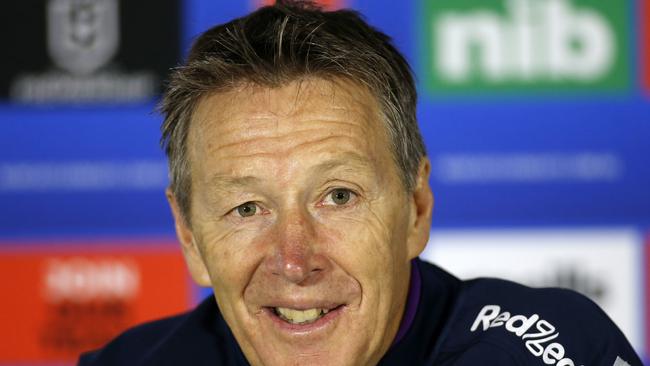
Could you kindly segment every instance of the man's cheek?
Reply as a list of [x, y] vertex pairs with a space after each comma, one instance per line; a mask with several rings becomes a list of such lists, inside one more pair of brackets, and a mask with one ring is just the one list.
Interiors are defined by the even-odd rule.
[[384, 259], [388, 257], [390, 253], [389, 246], [387, 243], [389, 238], [387, 225], [375, 215], [370, 214], [363, 217], [355, 216], [344, 217], [338, 224], [330, 226], [327, 232], [328, 237], [333, 240], [331, 246], [334, 251], [344, 251], [350, 259], [355, 261], [353, 265], [376, 266], [384, 266]]
[[213, 284], [236, 284], [241, 282], [244, 278], [248, 277], [249, 267], [251, 264], [256, 262], [255, 256], [260, 254], [259, 249], [254, 246], [256, 234], [250, 231], [236, 230], [225, 230], [216, 228], [206, 232], [201, 243], [203, 256], [212, 278]]

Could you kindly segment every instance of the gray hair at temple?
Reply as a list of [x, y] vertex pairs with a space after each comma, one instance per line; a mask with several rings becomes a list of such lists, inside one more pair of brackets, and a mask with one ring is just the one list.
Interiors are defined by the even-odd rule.
[[303, 77], [313, 76], [327, 79], [344, 78], [367, 88], [378, 100], [394, 160], [401, 173], [403, 183], [407, 191], [414, 189], [420, 161], [426, 153], [416, 118], [417, 95], [411, 70], [405, 59], [392, 44], [389, 37], [366, 23], [359, 14], [350, 10], [324, 11], [309, 1], [279, 1], [274, 5], [261, 8], [246, 16], [212, 28], [201, 35], [194, 43], [185, 64], [173, 70], [160, 107], [165, 119], [161, 127], [161, 143], [169, 160], [170, 186], [186, 222], [190, 225], [191, 167], [188, 158], [187, 138], [193, 113], [200, 100], [208, 95], [233, 89], [239, 85], [247, 83], [273, 88]]

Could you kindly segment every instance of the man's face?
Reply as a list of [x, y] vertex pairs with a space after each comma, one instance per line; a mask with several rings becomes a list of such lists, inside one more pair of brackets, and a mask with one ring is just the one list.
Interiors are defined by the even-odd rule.
[[413, 194], [406, 192], [392, 157], [376, 101], [368, 91], [350, 82], [339, 80], [335, 82], [314, 78], [298, 81], [273, 89], [249, 86], [204, 98], [196, 109], [188, 140], [192, 177], [191, 228], [183, 223], [172, 195], [168, 193], [177, 221], [177, 229], [191, 273], [201, 285], [212, 286], [219, 308], [249, 361], [256, 365], [375, 365], [390, 346], [401, 322], [410, 275], [410, 259], [418, 255], [426, 244], [432, 200], [427, 182], [428, 161], [423, 162], [418, 187]]

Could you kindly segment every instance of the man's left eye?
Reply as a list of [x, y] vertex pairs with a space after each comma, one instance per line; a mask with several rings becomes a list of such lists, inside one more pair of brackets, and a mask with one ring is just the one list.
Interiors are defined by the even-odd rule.
[[257, 205], [253, 202], [246, 202], [236, 208], [236, 211], [240, 217], [249, 217], [255, 215], [257, 211]]
[[325, 204], [343, 205], [347, 204], [350, 200], [354, 198], [355, 194], [351, 191], [347, 189], [343, 188], [338, 188], [331, 191], [327, 196], [325, 200]]

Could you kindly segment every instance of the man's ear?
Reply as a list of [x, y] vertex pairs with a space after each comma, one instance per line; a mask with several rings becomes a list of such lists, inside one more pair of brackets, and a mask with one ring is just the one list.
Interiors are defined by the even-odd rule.
[[198, 285], [207, 287], [211, 286], [210, 277], [202, 257], [191, 228], [187, 223], [174, 195], [169, 187], [166, 191], [166, 196], [170, 205], [175, 222], [175, 227], [178, 239], [181, 245], [182, 251], [191, 276]]
[[429, 183], [429, 177], [431, 168], [429, 158], [423, 157], [420, 162], [415, 186], [409, 197], [412, 203], [411, 208], [410, 230], [408, 241], [408, 258], [412, 259], [418, 256], [424, 249], [429, 239], [431, 223], [432, 211], [434, 203], [434, 198]]

